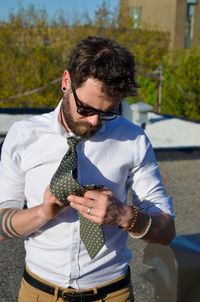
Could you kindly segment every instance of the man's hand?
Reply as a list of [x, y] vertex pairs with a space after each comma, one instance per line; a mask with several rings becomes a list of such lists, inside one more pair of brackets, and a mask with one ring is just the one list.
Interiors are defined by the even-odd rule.
[[[92, 221], [100, 224], [111, 225], [117, 225], [126, 228], [130, 226], [133, 221], [134, 217], [134, 212], [133, 208], [120, 202], [109, 189], [105, 188], [101, 190], [95, 190], [87, 191], [82, 198], [74, 195], [69, 195], [68, 199], [70, 202], [70, 206], [79, 211], [83, 216]], [[175, 227], [173, 218], [169, 214], [163, 213], [151, 213], [152, 223], [150, 229], [146, 235], [142, 239], [143, 241], [151, 243], [158, 243], [166, 245], [170, 243], [175, 236]], [[142, 235], [145, 231], [148, 223], [147, 214], [143, 211], [139, 210], [136, 224], [131, 232], [134, 235]], [[88, 214], [88, 208], [90, 208], [90, 214]]]
[[[132, 209], [128, 206], [120, 202], [109, 189], [105, 188], [101, 190], [90, 190], [85, 193], [83, 197], [73, 195], [69, 195], [67, 199], [70, 201], [70, 206], [79, 211], [83, 216], [92, 221], [100, 224], [111, 225], [115, 225], [126, 226], [130, 225], [131, 221], [134, 216]], [[90, 214], [88, 214], [88, 208], [90, 208]]]
[[43, 200], [42, 209], [41, 207], [44, 216], [48, 219], [52, 219], [53, 218], [65, 210], [67, 206], [62, 203], [54, 197], [50, 191], [50, 186], [48, 185], [45, 191]]

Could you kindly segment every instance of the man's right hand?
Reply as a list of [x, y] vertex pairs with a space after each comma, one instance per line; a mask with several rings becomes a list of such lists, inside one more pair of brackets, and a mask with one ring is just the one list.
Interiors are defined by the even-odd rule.
[[5, 240], [23, 236], [27, 236], [46, 224], [49, 221], [65, 210], [69, 206], [64, 205], [59, 201], [52, 195], [48, 186], [45, 191], [42, 204], [31, 208], [20, 210], [10, 208], [4, 209], [0, 209], [0, 242]]
[[59, 201], [56, 197], [53, 196], [50, 190], [50, 186], [48, 185], [45, 191], [44, 196], [42, 207], [43, 212], [44, 216], [48, 219], [51, 219], [58, 215], [60, 213], [64, 211], [68, 205], [65, 205]]

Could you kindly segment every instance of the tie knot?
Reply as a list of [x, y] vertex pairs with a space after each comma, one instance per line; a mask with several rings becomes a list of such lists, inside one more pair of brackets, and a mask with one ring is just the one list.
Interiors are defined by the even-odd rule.
[[67, 140], [69, 147], [75, 147], [78, 143], [82, 141], [83, 139], [76, 137], [69, 137]]

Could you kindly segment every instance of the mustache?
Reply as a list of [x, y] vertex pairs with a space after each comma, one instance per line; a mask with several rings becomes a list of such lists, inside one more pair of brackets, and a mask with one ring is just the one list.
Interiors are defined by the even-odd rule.
[[102, 125], [101, 121], [99, 124], [95, 125], [95, 126], [89, 123], [85, 122], [79, 122], [78, 124], [81, 126], [87, 126], [88, 128], [88, 129], [93, 130], [100, 129], [98, 128], [102, 126]]

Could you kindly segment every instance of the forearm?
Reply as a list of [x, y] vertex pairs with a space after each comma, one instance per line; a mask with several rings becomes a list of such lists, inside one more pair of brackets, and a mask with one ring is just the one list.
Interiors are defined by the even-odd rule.
[[21, 210], [11, 209], [1, 209], [0, 212], [0, 241], [5, 241], [3, 240], [10, 239], [20, 237], [28, 235], [44, 225], [49, 221], [49, 218], [45, 217], [43, 213], [42, 205], [41, 205], [28, 209]]
[[[170, 243], [174, 238], [176, 234], [175, 229], [174, 219], [169, 215], [164, 213], [151, 213], [151, 220], [152, 218], [151, 226], [148, 232], [142, 239], [144, 241], [148, 243], [158, 243], [166, 245], [170, 244]], [[141, 224], [146, 226], [145, 222], [141, 223]], [[134, 233], [132, 234], [137, 236], [136, 232], [132, 232]]]
[[[138, 237], [144, 241], [150, 243], [158, 243], [166, 245], [170, 243], [173, 239], [175, 236], [175, 227], [173, 218], [169, 215], [164, 213], [151, 213], [151, 214], [147, 215], [144, 211], [139, 210], [138, 213], [136, 221], [132, 229], [130, 230], [129, 231], [130, 235], [136, 238]], [[134, 220], [134, 215], [135, 213], [131, 207], [130, 206], [128, 210], [127, 208], [127, 216], [125, 216], [124, 223], [123, 227], [127, 228], [131, 225]], [[150, 215], [151, 219], [151, 224], [149, 224], [149, 215]], [[132, 214], [132, 219], [131, 216], [131, 212]]]

